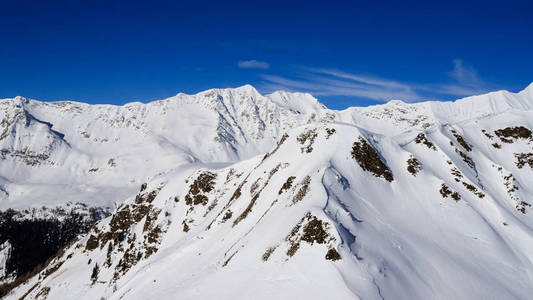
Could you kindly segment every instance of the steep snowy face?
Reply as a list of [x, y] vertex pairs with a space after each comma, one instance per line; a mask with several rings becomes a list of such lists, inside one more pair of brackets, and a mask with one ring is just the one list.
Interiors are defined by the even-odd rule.
[[50, 263], [47, 268], [8, 295], [7, 299], [47, 297], [51, 299], [151, 299], [172, 297], [186, 299], [234, 298], [238, 299], [323, 298], [348, 299], [461, 299], [510, 298], [527, 299], [532, 292], [533, 251], [531, 210], [533, 162], [532, 112], [510, 110], [453, 124], [436, 124], [424, 130], [414, 128], [398, 135], [386, 136], [350, 124], [332, 123], [303, 125], [282, 135], [275, 146], [265, 154], [225, 166], [194, 164], [184, 165], [160, 174], [141, 187], [137, 195], [128, 199], [108, 218], [98, 223], [88, 234], [77, 239]]
[[[288, 130], [306, 124], [324, 124], [330, 122], [345, 122], [382, 135], [399, 136], [408, 131], [432, 130], [446, 124], [454, 124], [512, 111], [529, 110], [533, 108], [531, 86], [518, 94], [503, 91], [463, 99], [452, 103], [430, 102], [409, 104], [396, 100], [383, 105], [335, 111], [327, 109], [309, 94], [278, 92], [264, 96], [249, 85], [233, 89], [213, 89], [193, 95], [179, 94], [174, 97], [146, 104], [130, 103], [123, 106], [95, 105], [73, 102], [41, 102], [20, 97], [0, 100], [0, 209], [46, 205], [53, 206], [71, 202], [81, 202], [96, 206], [113, 206], [134, 193], [147, 178], [178, 165], [196, 163], [227, 163], [249, 158], [272, 149], [279, 137]], [[59, 186], [63, 197], [56, 197]]]
[[[20, 208], [63, 205], [67, 202], [80, 202], [84, 213], [94, 206], [117, 206], [114, 213], [63, 249], [42, 271], [15, 289], [6, 298], [99, 299], [180, 297], [185, 299], [232, 298], [393, 298], [397, 299], [460, 298], [527, 298], [532, 292], [532, 232], [533, 117], [533, 85], [519, 93], [497, 92], [447, 103], [431, 102], [408, 104], [398, 100], [372, 107], [330, 111], [308, 94], [279, 92], [264, 96], [248, 85], [235, 89], [213, 89], [194, 95], [179, 94], [171, 98], [146, 104], [132, 103], [123, 106], [93, 105], [71, 102], [44, 103], [19, 97], [0, 101], [0, 208]], [[0, 266], [11, 265], [21, 245], [1, 237]], [[32, 209], [16, 220], [40, 219], [48, 208]]]
[[[262, 96], [251, 85], [233, 89], [213, 89], [194, 95], [179, 94], [171, 98], [146, 104], [132, 103], [123, 106], [101, 105], [91, 105], [73, 102], [58, 102], [46, 103], [23, 98], [5, 99], [0, 102], [0, 153], [2, 161], [0, 168], [0, 208], [7, 208], [63, 204], [68, 201], [100, 206], [111, 206], [131, 195], [146, 178], [178, 165], [202, 162], [228, 162], [240, 160], [268, 151], [283, 132], [306, 123], [331, 121], [335, 116], [308, 94], [277, 93], [272, 96]], [[58, 198], [55, 191], [61, 186], [63, 197]]]
[[2, 159], [7, 161], [6, 157], [14, 158], [27, 165], [48, 164], [52, 163], [51, 156], [62, 151], [68, 151], [69, 145], [63, 139], [63, 135], [51, 129], [52, 125], [37, 119], [23, 107], [25, 100], [19, 98], [17, 103], [14, 101], [6, 101], [0, 102], [2, 106], [0, 110], [3, 114], [2, 116], [1, 126], [0, 143]]
[[[320, 107], [317, 100], [306, 94], [283, 93], [284, 105], [277, 104], [271, 97], [260, 95], [251, 85], [233, 89], [214, 89], [194, 95], [179, 94], [175, 97], [146, 104], [132, 103], [122, 106], [94, 105], [72, 102], [59, 102], [45, 103], [20, 97], [0, 100], [0, 244], [7, 242], [13, 246], [1, 256], [7, 266], [2, 272], [0, 280], [21, 276], [44, 262], [76, 234], [84, 233], [99, 218], [89, 212], [103, 209], [112, 210], [125, 199], [135, 194], [141, 184], [149, 178], [176, 166], [206, 163], [226, 164], [268, 151], [281, 133], [305, 123], [323, 121], [327, 116], [323, 112], [296, 111], [291, 107]], [[83, 212], [68, 214], [70, 219], [63, 221], [60, 212], [73, 203], [83, 207]], [[34, 238], [20, 240], [20, 232], [24, 232]], [[12, 218], [12, 212], [6, 209], [15, 209], [22, 217]], [[43, 207], [35, 214], [35, 209]], [[38, 247], [39, 251], [30, 252]], [[3, 289], [0, 285], [0, 297]]]

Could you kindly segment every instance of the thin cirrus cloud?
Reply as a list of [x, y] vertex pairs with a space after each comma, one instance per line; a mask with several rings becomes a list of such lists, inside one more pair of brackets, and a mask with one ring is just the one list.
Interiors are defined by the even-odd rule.
[[238, 66], [239, 68], [256, 69], [267, 69], [270, 67], [269, 63], [263, 61], [251, 60], [248, 60], [244, 61], [238, 61]]
[[462, 97], [482, 93], [488, 91], [487, 86], [478, 76], [476, 71], [473, 67], [465, 65], [462, 60], [455, 59], [453, 71], [447, 73], [449, 83], [441, 84], [425, 84], [407, 83], [369, 75], [354, 74], [335, 69], [301, 67], [293, 77], [286, 77], [262, 74], [263, 82], [260, 87], [266, 91], [284, 90], [308, 92], [316, 96], [349, 96], [369, 99], [382, 102], [394, 99], [399, 99], [410, 102], [421, 101], [441, 95], [455, 96]]
[[264, 81], [261, 87], [267, 90], [284, 90], [308, 92], [317, 96], [346, 96], [366, 98], [378, 101], [384, 101], [392, 99], [403, 99], [411, 101], [421, 98], [409, 85], [398, 82], [371, 76], [366, 76], [347, 73], [339, 70], [311, 68], [303, 68], [295, 78], [287, 78], [279, 76], [269, 75], [260, 75]]

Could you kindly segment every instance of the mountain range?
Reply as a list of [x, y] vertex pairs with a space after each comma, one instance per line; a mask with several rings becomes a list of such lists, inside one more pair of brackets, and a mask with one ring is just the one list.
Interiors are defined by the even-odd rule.
[[[533, 171], [533, 83], [519, 93], [500, 91], [449, 102], [406, 103], [399, 100], [368, 107], [354, 107], [339, 111], [328, 109], [310, 94], [282, 92], [262, 95], [250, 85], [232, 89], [213, 89], [193, 95], [179, 94], [170, 98], [145, 104], [132, 102], [123, 106], [85, 104], [76, 102], [42, 102], [21, 97], [0, 100], [0, 208], [6, 212], [0, 218], [0, 274], [6, 286], [6, 299], [94, 299], [287, 299], [528, 299], [533, 290]], [[16, 239], [23, 228], [32, 228], [53, 241], [48, 251], [20, 265], [38, 245]]]

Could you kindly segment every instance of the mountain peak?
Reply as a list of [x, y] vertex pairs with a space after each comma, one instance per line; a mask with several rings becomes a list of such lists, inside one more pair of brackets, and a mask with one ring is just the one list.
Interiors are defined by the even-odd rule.
[[[209, 95], [214, 93], [217, 94], [224, 94], [229, 93], [236, 92], [248, 95], [259, 94], [260, 94], [253, 86], [249, 84], [245, 84], [245, 85], [233, 88], [214, 88], [202, 91], [195, 94], [193, 95]], [[182, 94], [183, 95], [188, 95], [186, 94], [179, 93], [178, 95]]]
[[235, 88], [235, 90], [244, 92], [253, 93], [258, 93], [257, 89], [253, 86], [249, 84], [245, 84], [245, 85]]
[[390, 106], [404, 106], [410, 104], [402, 100], [396, 99], [392, 99], [394, 100], [390, 100], [383, 105]]
[[[380, 105], [336, 111], [325, 108], [310, 94], [280, 91], [262, 96], [251, 84], [231, 89], [213, 89], [193, 95], [178, 94], [178, 98], [125, 106], [68, 104], [63, 102], [45, 103], [36, 102], [14, 109], [13, 100], [0, 108], [0, 208], [52, 207], [67, 201], [118, 208], [78, 238], [37, 274], [11, 292], [6, 298], [92, 299], [108, 298], [159, 299], [179, 295], [183, 298], [295, 298], [375, 299], [390, 298], [406, 299], [451, 298], [526, 298], [533, 292], [527, 270], [533, 269], [531, 261], [532, 193], [528, 186], [532, 179], [531, 144], [531, 94], [493, 93], [451, 102], [406, 103], [396, 100]], [[0, 263], [8, 255], [0, 250]]]

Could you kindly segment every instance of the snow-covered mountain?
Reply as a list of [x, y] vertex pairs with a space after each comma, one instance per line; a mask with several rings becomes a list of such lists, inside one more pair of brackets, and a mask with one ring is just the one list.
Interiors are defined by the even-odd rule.
[[250, 86], [178, 96], [146, 104], [132, 103], [124, 106], [90, 105], [72, 102], [46, 103], [20, 98], [2, 100], [0, 133], [2, 208], [58, 205], [71, 200], [94, 206], [119, 205], [113, 213], [63, 249], [42, 271], [10, 292], [7, 299], [165, 299], [236, 299], [307, 298], [368, 299], [527, 299], [533, 291], [533, 223], [531, 208], [533, 201], [533, 84], [520, 93], [496, 92], [449, 102], [428, 102], [409, 104], [400, 101], [369, 107], [330, 111], [309, 94], [279, 92], [264, 96]]
[[[134, 193], [146, 178], [177, 165], [196, 162], [219, 162], [224, 163], [241, 160], [268, 151], [283, 132], [306, 123], [332, 119], [332, 114], [309, 94], [279, 92], [264, 97], [249, 85], [234, 89], [214, 89], [194, 95], [179, 94], [171, 98], [146, 104], [132, 103], [123, 106], [103, 105], [91, 105], [73, 102], [41, 102], [20, 97], [0, 100], [0, 150], [2, 162], [0, 169], [1, 208], [25, 208], [29, 206], [62, 204], [67, 201], [87, 203], [91, 205], [112, 206]], [[56, 194], [57, 189], [63, 190], [60, 198]]]

